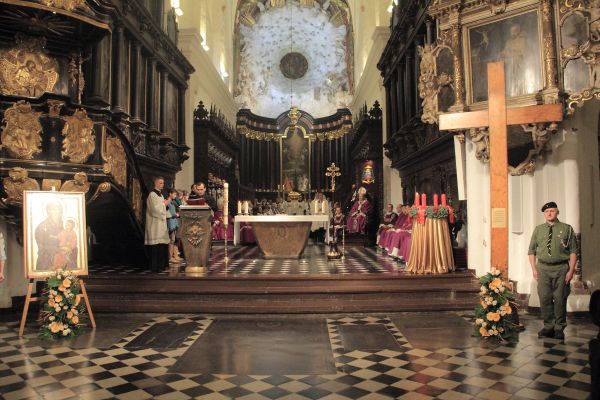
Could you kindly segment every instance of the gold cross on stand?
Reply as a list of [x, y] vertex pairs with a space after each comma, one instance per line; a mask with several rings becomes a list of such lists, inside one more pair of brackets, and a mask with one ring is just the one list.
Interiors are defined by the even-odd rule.
[[563, 120], [563, 109], [561, 104], [550, 104], [511, 108], [506, 107], [504, 63], [499, 62], [488, 63], [488, 110], [445, 114], [441, 114], [439, 120], [439, 130], [462, 130], [472, 128], [489, 127], [491, 226], [491, 267], [500, 270], [505, 278], [508, 278], [508, 175], [507, 126], [547, 122], [557, 122]]
[[332, 192], [335, 192], [335, 178], [341, 176], [340, 169], [332, 161], [332, 164], [328, 167], [327, 167], [325, 175], [328, 177], [331, 177], [331, 188]]

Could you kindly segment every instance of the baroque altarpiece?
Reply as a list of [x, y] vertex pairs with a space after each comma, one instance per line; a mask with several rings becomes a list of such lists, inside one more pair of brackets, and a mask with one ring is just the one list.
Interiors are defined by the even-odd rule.
[[1, 204], [4, 218], [14, 224], [19, 237], [23, 190], [81, 191], [86, 193], [87, 219], [94, 249], [91, 257], [103, 255], [101, 262], [143, 263], [143, 236], [144, 200], [151, 188], [153, 175], [162, 175], [169, 185], [186, 157], [187, 147], [184, 142], [184, 95], [192, 66], [176, 47], [177, 30], [174, 13], [165, 16], [163, 0], [47, 0], [15, 1], [1, 0], [0, 5], [0, 22], [4, 28], [0, 33], [0, 96], [1, 128], [0, 173], [3, 179]]

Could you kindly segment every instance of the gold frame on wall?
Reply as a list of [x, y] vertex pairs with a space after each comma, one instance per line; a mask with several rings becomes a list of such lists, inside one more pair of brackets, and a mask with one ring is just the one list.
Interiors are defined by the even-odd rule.
[[542, 13], [541, 6], [533, 3], [499, 14], [489, 16], [489, 10], [484, 10], [470, 16], [462, 25], [463, 62], [465, 73], [466, 102], [470, 109], [474, 110], [487, 108], [487, 100], [475, 102], [474, 97], [472, 84], [473, 76], [471, 57], [470, 34], [472, 29], [493, 24], [516, 17], [530, 13], [535, 13], [537, 18], [537, 33], [539, 49], [539, 59], [540, 69], [539, 73], [540, 85], [539, 89], [532, 93], [510, 97], [507, 96], [507, 103], [513, 105], [526, 105], [537, 104], [541, 99], [540, 94], [544, 89], [545, 76], [546, 72], [544, 60], [543, 47], [543, 28], [541, 18]]

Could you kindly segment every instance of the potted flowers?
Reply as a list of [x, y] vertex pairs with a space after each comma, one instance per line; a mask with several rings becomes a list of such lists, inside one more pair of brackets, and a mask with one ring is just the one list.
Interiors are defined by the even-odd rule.
[[40, 330], [41, 338], [52, 339], [75, 336], [79, 333], [85, 308], [83, 298], [80, 292], [81, 288], [78, 277], [67, 271], [57, 270], [55, 274], [47, 279], [47, 287], [44, 291], [43, 296], [43, 310], [41, 315], [42, 323]]
[[502, 343], [516, 342], [518, 325], [514, 322], [513, 313], [516, 306], [514, 302], [514, 296], [510, 288], [507, 284], [501, 277], [501, 273], [498, 269], [493, 269], [479, 279], [481, 286], [479, 295], [480, 301], [475, 310], [475, 330], [472, 336], [477, 336], [486, 339], [496, 340]]

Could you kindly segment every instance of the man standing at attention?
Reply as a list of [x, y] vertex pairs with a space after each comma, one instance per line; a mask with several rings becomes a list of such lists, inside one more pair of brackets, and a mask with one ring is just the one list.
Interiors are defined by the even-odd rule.
[[542, 208], [546, 222], [536, 227], [532, 235], [528, 253], [533, 276], [537, 281], [541, 312], [544, 323], [544, 327], [538, 333], [538, 337], [546, 337], [564, 340], [564, 330], [566, 326], [566, 308], [567, 298], [570, 292], [570, 284], [577, 261], [577, 245], [574, 230], [570, 225], [561, 222], [557, 219], [559, 212], [556, 202], [547, 202]]

